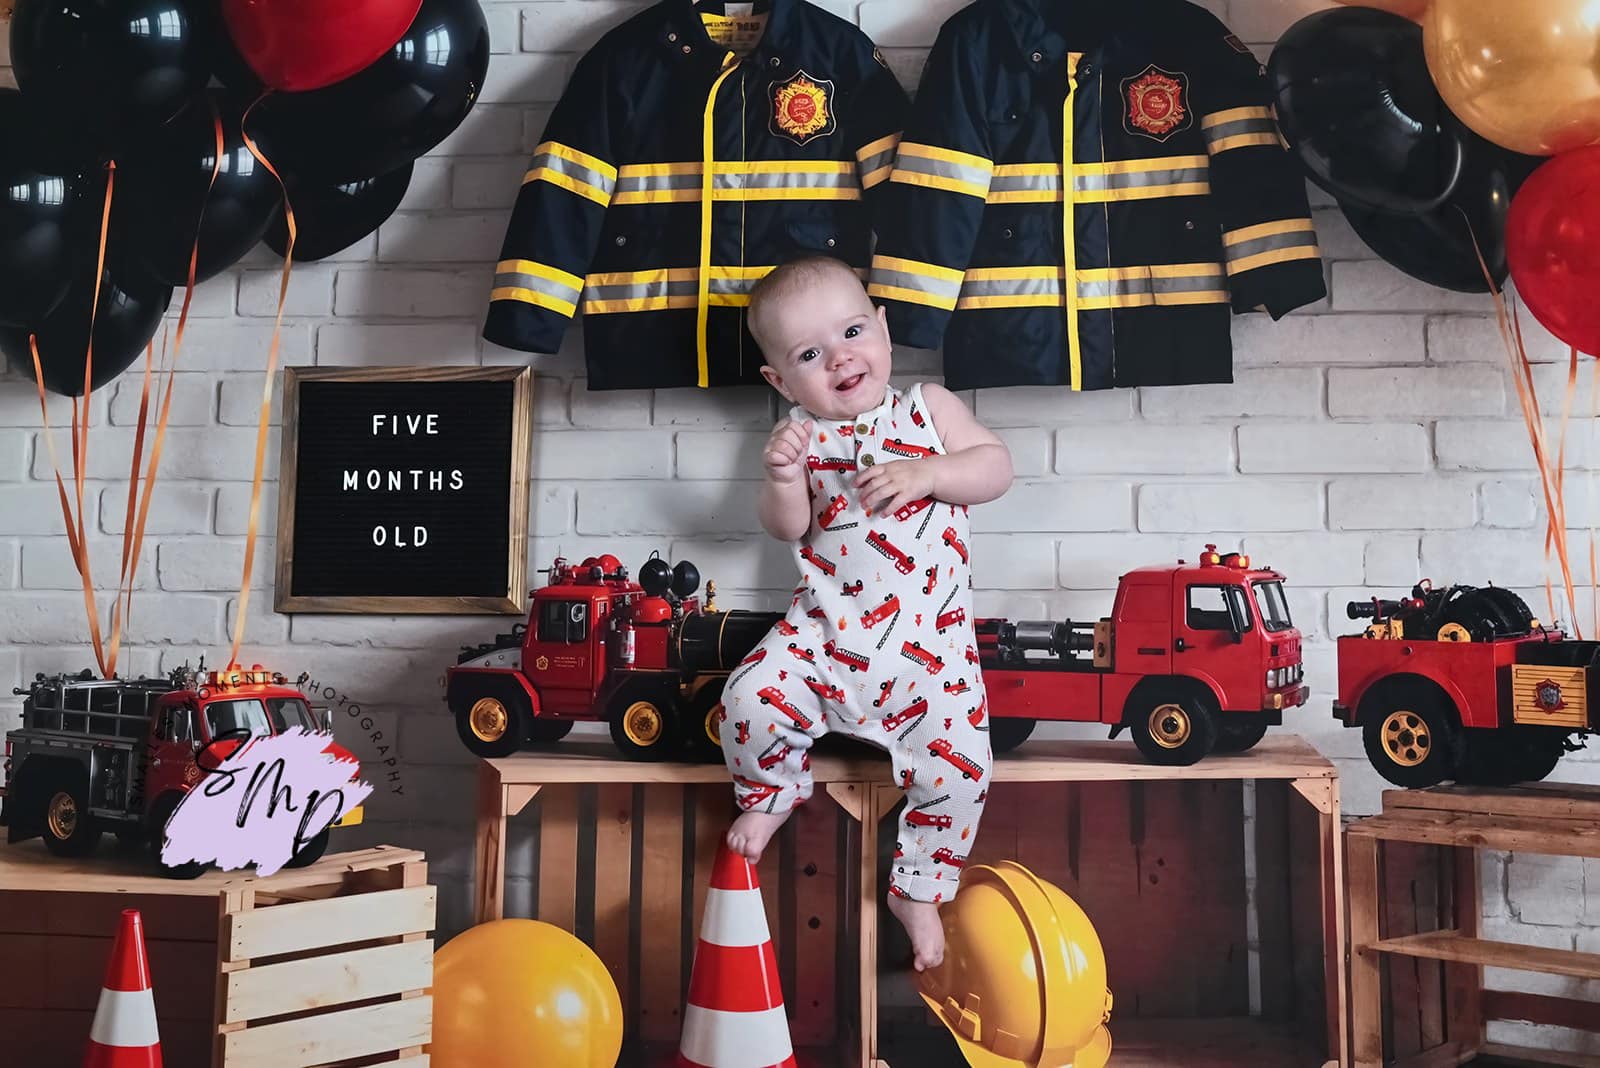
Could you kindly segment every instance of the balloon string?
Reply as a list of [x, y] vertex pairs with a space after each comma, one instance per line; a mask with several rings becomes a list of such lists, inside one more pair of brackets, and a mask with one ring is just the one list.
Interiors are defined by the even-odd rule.
[[1589, 443], [1586, 467], [1589, 565], [1591, 580], [1591, 606], [1593, 633], [1600, 637], [1600, 579], [1596, 567], [1596, 535], [1594, 479], [1594, 467], [1596, 460], [1596, 442], [1595, 425], [1600, 419], [1600, 359], [1591, 358], [1592, 372], [1590, 383], [1591, 410], [1589, 424]]
[[[1575, 400], [1578, 370], [1578, 354], [1574, 347], [1570, 352], [1566, 391], [1563, 403], [1559, 433], [1557, 459], [1554, 475], [1557, 499], [1561, 504], [1564, 511], [1565, 452], [1572, 408]], [[1556, 530], [1556, 524], [1553, 520], [1548, 522], [1544, 541], [1547, 581], [1548, 585], [1549, 556]], [[1568, 594], [1575, 635], [1581, 639], [1581, 627], [1578, 621], [1578, 612], [1573, 593], [1569, 588]], [[1560, 527], [1565, 531], [1565, 517], [1563, 513]]]
[[[159, 412], [142, 494], [138, 493], [139, 486], [138, 469], [140, 452], [146, 430], [150, 385], [150, 363], [154, 343], [147, 347], [146, 370], [141, 398], [134, 459], [130, 476], [130, 493], [124, 529], [122, 567], [116, 611], [113, 620], [111, 660], [114, 666], [123, 623], [131, 621], [132, 597], [150, 506], [157, 478], [157, 471], [168, 424], [176, 369], [183, 342], [197, 275], [198, 250], [206, 205], [220, 171], [224, 147], [224, 136], [221, 117], [214, 100], [208, 98], [213, 125], [214, 144], [213, 167], [197, 221], [195, 237], [191, 247], [184, 298], [168, 362], [168, 348], [163, 338], [162, 368], [165, 374], [165, 385], [159, 405]], [[138, 512], [135, 520], [135, 500], [137, 496]]]
[[[1547, 538], [1553, 537], [1561, 569], [1569, 613], [1575, 637], [1582, 639], [1581, 623], [1578, 615], [1568, 549], [1564, 488], [1565, 417], [1561, 427], [1560, 456], [1548, 475], [1553, 488], [1553, 507], [1547, 507]], [[1528, 407], [1542, 437], [1544, 432], [1543, 419], [1533, 375], [1532, 363], [1527, 356], [1517, 303], [1513, 301], [1510, 305], [1510, 317], [1528, 393]], [[1544, 450], [1545, 464], [1549, 466], [1549, 449], [1547, 444]], [[1575, 367], [1570, 373], [1575, 376]]]
[[250, 152], [277, 180], [282, 193], [287, 235], [274, 327], [269, 348], [269, 357], [263, 384], [245, 554], [239, 599], [227, 668], [235, 668], [245, 629], [251, 584], [251, 576], [258, 532], [262, 481], [275, 371], [279, 353], [282, 320], [292, 268], [292, 260], [297, 231], [294, 215], [284, 180], [247, 132], [246, 121], [251, 111], [270, 94], [269, 90], [256, 99], [246, 110], [241, 120], [241, 139]]

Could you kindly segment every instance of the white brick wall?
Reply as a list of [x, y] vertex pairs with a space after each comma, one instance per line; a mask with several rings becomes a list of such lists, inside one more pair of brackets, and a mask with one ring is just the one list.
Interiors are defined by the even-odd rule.
[[[1077, 394], [1057, 388], [988, 389], [964, 398], [1011, 445], [1019, 481], [1007, 500], [974, 510], [977, 610], [1020, 617], [1105, 614], [1121, 570], [1195, 553], [1207, 539], [1237, 546], [1288, 573], [1315, 698], [1294, 725], [1340, 765], [1349, 812], [1371, 811], [1381, 785], [1362, 757], [1359, 737], [1327, 715], [1335, 683], [1331, 635], [1351, 631], [1345, 600], [1406, 591], [1418, 578], [1513, 585], [1544, 618], [1540, 493], [1489, 299], [1430, 288], [1384, 265], [1357, 239], [1324, 192], [1311, 190], [1332, 288], [1329, 299], [1276, 323], [1258, 314], [1234, 319], [1235, 383]], [[478, 339], [493, 262], [527, 157], [579, 52], [641, 4], [625, 0], [485, 0], [495, 53], [483, 95], [462, 127], [418, 166], [403, 208], [374, 235], [323, 262], [295, 268], [281, 342], [284, 365], [525, 364], [528, 358]], [[790, 552], [759, 533], [753, 496], [764, 432], [783, 405], [762, 390], [589, 393], [578, 330], [570, 331], [559, 356], [537, 358], [530, 568], [547, 567], [551, 555], [613, 551], [635, 568], [651, 552], [694, 560], [728, 606], [781, 605], [793, 580]], [[263, 248], [196, 292], [123, 670], [137, 673], [222, 654], [237, 600], [261, 384], [280, 266]], [[513, 621], [467, 617], [276, 616], [271, 607], [276, 484], [265, 492], [245, 658], [312, 675], [372, 717], [373, 728], [340, 721], [351, 745], [385, 779], [382, 758], [398, 754], [403, 796], [381, 781], [360, 839], [424, 846], [443, 893], [443, 934], [463, 927], [471, 867], [472, 768], [441, 707], [439, 679], [459, 644], [480, 641]], [[0, 695], [32, 672], [76, 669], [91, 663], [31, 380], [17, 367], [0, 379]], [[1600, 867], [1517, 856], [1485, 864], [1485, 913], [1500, 938], [1600, 950]], [[86, 524], [103, 590], [116, 572], [139, 382], [133, 371], [93, 397]], [[910, 90], [942, 18], [963, 0], [825, 0], [824, 7], [867, 28]], [[1205, 0], [1263, 59], [1283, 29], [1328, 0]], [[1564, 398], [1567, 350], [1524, 315], [1542, 408], [1558, 413]], [[1592, 464], [1586, 366], [1566, 455], [1574, 472]], [[938, 375], [938, 357], [904, 348], [896, 352], [897, 383]], [[50, 416], [60, 456], [70, 458], [66, 403], [52, 397]], [[1581, 754], [1562, 765], [1563, 776], [1600, 781], [1600, 762]], [[1569, 525], [1588, 524], [1583, 478], [1571, 478]], [[529, 859], [513, 837], [509, 873], [526, 877]], [[15, 700], [0, 696], [0, 729], [15, 720]], [[276, 479], [277, 431], [269, 439], [268, 478]]]

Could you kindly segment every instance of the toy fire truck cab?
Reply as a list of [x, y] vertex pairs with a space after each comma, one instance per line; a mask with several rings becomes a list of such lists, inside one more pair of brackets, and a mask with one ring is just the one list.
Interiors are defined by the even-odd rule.
[[1208, 546], [1197, 562], [1139, 568], [1121, 576], [1111, 616], [1096, 622], [979, 620], [976, 627], [988, 698], [992, 748], [1003, 752], [1025, 741], [1038, 720], [1105, 722], [1113, 736], [1127, 728], [1141, 751], [1152, 763], [1190, 765], [1214, 751], [1237, 752], [1253, 747], [1287, 710], [1306, 703], [1299, 633], [1292, 624], [1279, 572], [1251, 566], [1247, 557]]
[[1342, 636], [1337, 641], [1339, 686], [1333, 715], [1347, 726], [1361, 728], [1368, 760], [1385, 779], [1401, 787], [1428, 787], [1448, 779], [1475, 785], [1503, 785], [1544, 779], [1565, 752], [1582, 747], [1582, 738], [1600, 725], [1591, 709], [1600, 677], [1600, 642], [1573, 640], [1557, 629], [1543, 627], [1518, 595], [1502, 588], [1455, 585], [1436, 589], [1425, 579], [1405, 598], [1348, 602], [1348, 618], [1372, 620], [1362, 633]]

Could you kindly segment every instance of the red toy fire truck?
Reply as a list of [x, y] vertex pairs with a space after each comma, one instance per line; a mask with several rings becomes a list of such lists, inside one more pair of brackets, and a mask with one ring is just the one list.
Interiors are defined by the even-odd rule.
[[[1290, 709], [1305, 703], [1299, 634], [1290, 621], [1281, 575], [1209, 545], [1196, 562], [1137, 569], [1122, 577], [1110, 617], [1097, 622], [976, 620], [977, 648], [968, 648], [961, 663], [947, 663], [908, 640], [899, 649], [909, 672], [943, 682], [948, 692], [963, 692], [978, 669], [986, 686], [992, 749], [1002, 752], [1024, 742], [1039, 719], [1108, 724], [1113, 737], [1126, 727], [1148, 760], [1189, 765], [1213, 751], [1248, 750]], [[480, 756], [504, 756], [523, 746], [560, 740], [579, 720], [604, 720], [620, 750], [632, 756], [665, 757], [686, 744], [704, 758], [720, 756], [721, 692], [731, 672], [751, 660], [756, 643], [783, 617], [776, 613], [711, 610], [694, 598], [699, 572], [685, 560], [674, 568], [653, 555], [634, 583], [616, 557], [604, 555], [573, 564], [558, 558], [549, 570], [549, 584], [534, 591], [529, 622], [483, 646], [467, 648], [447, 674], [447, 699], [465, 745]], [[825, 656], [848, 671], [862, 663], [861, 654], [829, 641], [821, 649], [790, 643], [798, 671]], [[776, 691], [764, 697], [792, 716], [804, 716]], [[883, 708], [887, 687], [873, 704]]]
[[[22, 727], [6, 733], [4, 804], [0, 816], [12, 843], [41, 835], [52, 853], [75, 857], [93, 851], [103, 831], [112, 830], [121, 840], [148, 842], [154, 862], [167, 876], [194, 877], [205, 871], [202, 864], [164, 865], [159, 856], [165, 826], [183, 797], [204, 779], [198, 758], [214, 768], [237, 747], [243, 734], [275, 734], [298, 728], [332, 731], [328, 709], [313, 710], [304, 695], [280, 674], [254, 668], [204, 672], [179, 668], [165, 678], [97, 679], [90, 674], [37, 676], [30, 687], [13, 691], [25, 696]], [[319, 859], [329, 842], [326, 828], [287, 863], [302, 867]], [[363, 810], [357, 805], [331, 825], [345, 827], [362, 823]], [[338, 759], [356, 762], [353, 754], [332, 742], [327, 750]]]
[[1438, 589], [1425, 579], [1405, 599], [1348, 602], [1348, 617], [1372, 620], [1362, 633], [1338, 638], [1338, 695], [1333, 715], [1347, 726], [1362, 728], [1365, 749], [1374, 767], [1389, 781], [1403, 787], [1427, 787], [1448, 779], [1479, 785], [1499, 785], [1544, 779], [1565, 752], [1581, 748], [1583, 737], [1600, 727], [1600, 720], [1590, 710], [1600, 662], [1600, 642], [1571, 640], [1559, 629], [1543, 627], [1516, 593], [1502, 588], [1455, 585]]

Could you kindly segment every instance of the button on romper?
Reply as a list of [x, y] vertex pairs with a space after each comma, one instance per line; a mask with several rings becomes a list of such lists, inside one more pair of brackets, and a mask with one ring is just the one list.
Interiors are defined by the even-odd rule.
[[787, 615], [731, 674], [723, 696], [722, 746], [740, 808], [781, 814], [812, 795], [809, 749], [814, 739], [833, 730], [874, 744], [890, 752], [894, 779], [907, 793], [890, 881], [890, 892], [922, 902], [952, 899], [981, 815], [991, 761], [986, 703], [973, 629], [967, 507], [923, 498], [888, 514], [866, 515], [855, 488], [856, 475], [874, 465], [944, 453], [918, 385], [904, 392], [888, 387], [882, 405], [848, 423], [824, 421], [794, 407], [790, 417], [814, 422], [806, 468], [813, 523], [793, 549], [803, 577]]

